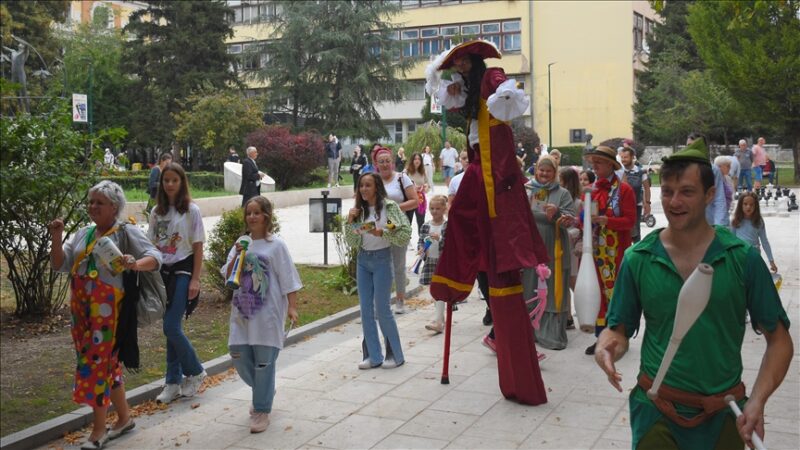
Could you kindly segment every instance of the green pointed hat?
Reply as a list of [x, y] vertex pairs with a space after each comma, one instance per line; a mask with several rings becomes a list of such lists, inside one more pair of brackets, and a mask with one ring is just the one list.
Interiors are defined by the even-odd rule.
[[710, 165], [709, 151], [704, 139], [702, 137], [695, 140], [680, 151], [674, 153], [670, 156], [662, 158], [662, 162], [674, 162], [682, 160], [700, 163], [701, 164], [706, 164]]

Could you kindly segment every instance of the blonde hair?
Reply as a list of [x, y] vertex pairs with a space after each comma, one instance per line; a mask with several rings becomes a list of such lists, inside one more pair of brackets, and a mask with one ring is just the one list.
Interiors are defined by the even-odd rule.
[[441, 202], [442, 206], [447, 207], [448, 205], [448, 197], [440, 194], [432, 196], [428, 203], [431, 204], [435, 202]]

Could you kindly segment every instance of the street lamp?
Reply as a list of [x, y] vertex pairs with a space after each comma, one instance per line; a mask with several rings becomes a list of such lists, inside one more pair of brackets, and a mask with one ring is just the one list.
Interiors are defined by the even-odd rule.
[[548, 111], [549, 133], [549, 142], [548, 144], [549, 148], [552, 148], [552, 113], [551, 90], [551, 66], [557, 63], [556, 62], [552, 62], [547, 65], [548, 77]]

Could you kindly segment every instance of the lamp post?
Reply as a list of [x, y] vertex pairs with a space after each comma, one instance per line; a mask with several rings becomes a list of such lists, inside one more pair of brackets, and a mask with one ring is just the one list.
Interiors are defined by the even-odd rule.
[[551, 66], [557, 63], [556, 62], [552, 62], [547, 65], [548, 79], [548, 115], [549, 129], [548, 144], [549, 148], [552, 148], [552, 112], [551, 89]]

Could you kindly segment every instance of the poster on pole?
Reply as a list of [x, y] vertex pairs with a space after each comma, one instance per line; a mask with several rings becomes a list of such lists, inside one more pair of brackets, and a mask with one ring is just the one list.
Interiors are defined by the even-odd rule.
[[441, 105], [438, 100], [437, 95], [433, 95], [432, 97], [431, 95], [430, 109], [430, 113], [435, 114], [442, 114], [442, 109]]
[[82, 94], [72, 93], [72, 104], [73, 122], [88, 123], [88, 102], [86, 94]]

